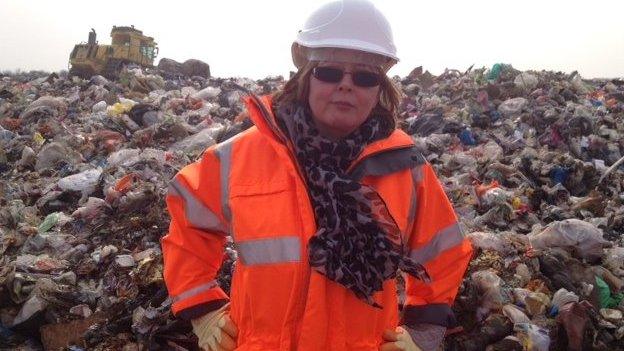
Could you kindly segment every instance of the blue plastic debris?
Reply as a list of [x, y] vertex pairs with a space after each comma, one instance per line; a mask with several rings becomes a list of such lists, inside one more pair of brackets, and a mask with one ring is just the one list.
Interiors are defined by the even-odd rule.
[[550, 173], [551, 179], [553, 180], [554, 184], [561, 184], [565, 183], [568, 178], [569, 174], [569, 170], [568, 169], [563, 167], [558, 166], [554, 168], [553, 168]]
[[489, 111], [488, 112], [492, 121], [493, 123], [501, 118], [501, 114], [496, 109], [492, 109]]
[[461, 142], [465, 145], [476, 145], [477, 143], [472, 132], [468, 129], [465, 129], [460, 132], [458, 136]]

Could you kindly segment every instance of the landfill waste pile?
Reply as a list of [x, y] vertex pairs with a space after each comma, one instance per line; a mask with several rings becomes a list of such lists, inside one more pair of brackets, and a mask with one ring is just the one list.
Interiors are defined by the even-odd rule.
[[[249, 127], [241, 100], [245, 89], [259, 95], [274, 92], [285, 84], [280, 76], [260, 80], [211, 78], [204, 68], [203, 75], [173, 74], [184, 68], [170, 61], [168, 70], [128, 68], [114, 82], [97, 75], [87, 80], [65, 74], [36, 72], [0, 75], [0, 349], [37, 350], [107, 350], [198, 349], [189, 323], [173, 318], [162, 274], [162, 254], [158, 240], [166, 233], [169, 220], [164, 201], [169, 180], [185, 165], [198, 158], [204, 149]], [[394, 77], [405, 94], [399, 122], [435, 169], [460, 218], [461, 224], [476, 250], [453, 308], [459, 325], [447, 331], [443, 350], [624, 350], [624, 191], [624, 170], [621, 166], [624, 148], [624, 79], [585, 80], [577, 73], [518, 71], [509, 65], [497, 64], [490, 68], [446, 71], [437, 77], [418, 67], [404, 78]], [[221, 286], [228, 290], [235, 251], [230, 247], [219, 277]]]

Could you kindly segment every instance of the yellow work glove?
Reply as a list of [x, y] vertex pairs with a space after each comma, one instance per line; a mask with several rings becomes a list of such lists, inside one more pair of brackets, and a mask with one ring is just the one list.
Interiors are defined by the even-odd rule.
[[414, 342], [411, 337], [409, 333], [403, 327], [399, 326], [394, 331], [388, 330], [384, 331], [383, 335], [384, 343], [380, 346], [380, 351], [422, 351]]
[[442, 342], [446, 331], [446, 327], [432, 324], [420, 323], [410, 327], [404, 326], [397, 327], [395, 331], [389, 330], [384, 331], [383, 336], [384, 342], [379, 349], [382, 351], [434, 351], [438, 349]]
[[194, 332], [198, 339], [198, 345], [202, 350], [209, 351], [227, 351], [234, 350], [237, 344], [236, 341], [238, 330], [229, 317], [229, 304], [226, 305], [199, 318], [191, 320]]

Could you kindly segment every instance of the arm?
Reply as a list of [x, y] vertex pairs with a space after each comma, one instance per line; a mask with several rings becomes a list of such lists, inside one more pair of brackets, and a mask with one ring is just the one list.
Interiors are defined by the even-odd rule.
[[472, 248], [469, 242], [461, 233], [454, 210], [432, 168], [428, 162], [413, 169], [414, 189], [413, 197], [415, 204], [407, 241], [409, 255], [414, 261], [422, 264], [431, 278], [430, 282], [426, 283], [406, 274], [406, 299], [401, 324], [406, 326], [415, 342], [425, 350], [434, 349], [441, 343], [446, 328], [456, 326], [456, 320], [451, 308], [472, 254]]
[[200, 160], [187, 166], [174, 177], [170, 184], [166, 200], [171, 219], [169, 233], [161, 239], [164, 263], [164, 277], [170, 297], [173, 303], [172, 310], [175, 316], [185, 319], [193, 319], [219, 309], [228, 302], [228, 295], [217, 285], [216, 276], [224, 258], [224, 247], [228, 230], [221, 211], [220, 198], [219, 161], [209, 149]]

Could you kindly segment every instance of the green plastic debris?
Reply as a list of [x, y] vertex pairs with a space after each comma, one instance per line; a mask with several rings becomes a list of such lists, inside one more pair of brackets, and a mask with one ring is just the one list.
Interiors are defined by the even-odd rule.
[[624, 294], [620, 293], [612, 295], [609, 287], [607, 283], [599, 277], [596, 276], [595, 281], [596, 279], [597, 286], [599, 290], [599, 296], [601, 308], [613, 308], [617, 307], [624, 297]]
[[56, 225], [60, 218], [60, 213], [58, 212], [54, 212], [56, 213], [49, 214], [44, 220], [38, 227], [38, 233], [44, 233], [48, 231], [53, 227]]
[[497, 81], [500, 76], [503, 68], [503, 64], [499, 63], [497, 63], [493, 65], [489, 72], [487, 76], [487, 79], [491, 81]]

